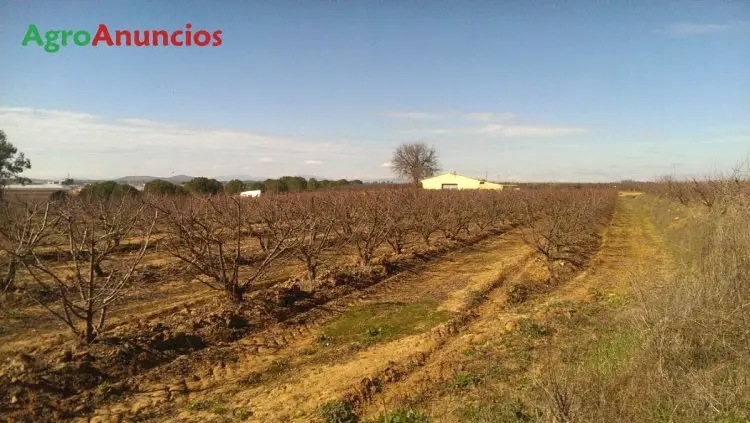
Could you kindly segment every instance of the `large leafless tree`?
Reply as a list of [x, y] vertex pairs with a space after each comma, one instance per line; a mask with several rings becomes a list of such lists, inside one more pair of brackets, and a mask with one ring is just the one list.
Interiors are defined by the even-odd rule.
[[402, 178], [409, 179], [414, 185], [418, 185], [421, 179], [432, 176], [440, 170], [438, 155], [437, 150], [423, 142], [401, 144], [394, 152], [391, 162], [391, 168], [395, 174]]

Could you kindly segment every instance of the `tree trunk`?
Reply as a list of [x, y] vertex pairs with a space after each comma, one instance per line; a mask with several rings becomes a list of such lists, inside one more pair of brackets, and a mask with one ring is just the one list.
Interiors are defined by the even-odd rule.
[[313, 282], [316, 278], [317, 274], [316, 269], [317, 271], [317, 263], [314, 259], [310, 258], [307, 258], [306, 262], [307, 274], [307, 278], [309, 282]]
[[94, 298], [94, 291], [95, 281], [102, 269], [99, 266], [99, 261], [95, 259], [94, 252], [94, 238], [92, 237], [90, 241], [90, 250], [89, 272], [87, 284], [87, 288], [85, 297], [86, 303], [86, 328], [85, 339], [87, 344], [91, 343], [95, 337], [93, 304]]
[[403, 250], [402, 242], [398, 240], [387, 240], [388, 244], [390, 245], [393, 250], [395, 254], [401, 254]]
[[316, 270], [315, 266], [311, 267], [308, 267], [307, 272], [307, 278], [309, 282], [313, 282], [316, 278]]
[[18, 263], [16, 258], [11, 258], [8, 266], [8, 270], [3, 282], [3, 292], [7, 292], [9, 290], [13, 288]]
[[266, 252], [268, 250], [268, 246], [266, 241], [264, 239], [262, 234], [258, 234], [254, 236], [258, 241], [262, 251]]
[[94, 326], [94, 313], [89, 309], [86, 315], [86, 325], [85, 340], [86, 344], [91, 344], [96, 337], [96, 332]]
[[229, 284], [227, 287], [227, 292], [231, 301], [238, 303], [242, 302], [245, 291], [245, 287], [242, 287], [236, 284]]
[[101, 268], [100, 265], [101, 264], [97, 262], [94, 266], [94, 271], [97, 277], [102, 277], [106, 276], [104, 272]]
[[549, 282], [553, 285], [558, 285], [559, 281], [559, 274], [558, 270], [556, 266], [557, 261], [549, 258], [547, 260], [547, 266], [549, 274]]

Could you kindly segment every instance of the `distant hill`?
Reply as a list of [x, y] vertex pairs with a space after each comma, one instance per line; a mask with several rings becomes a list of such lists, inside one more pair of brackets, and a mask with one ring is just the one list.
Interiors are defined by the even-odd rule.
[[113, 180], [118, 183], [135, 184], [141, 184], [149, 182], [158, 178], [150, 176], [126, 176]]
[[235, 179], [242, 181], [266, 181], [267, 177], [254, 176], [235, 174], [237, 175], [228, 175], [218, 176], [214, 178], [222, 182], [226, 182]]
[[[273, 179], [277, 179], [282, 176], [267, 177], [269, 176], [259, 176], [243, 175], [237, 174], [235, 175], [228, 175], [218, 176], [214, 178], [220, 181], [225, 182], [235, 179], [243, 181], [264, 181], [269, 178]], [[291, 176], [301, 177], [307, 179], [314, 178], [319, 180], [330, 179], [314, 175], [293, 175]], [[284, 176], [289, 176], [287, 175], [281, 175]]]
[[166, 178], [155, 178], [157, 179], [161, 179], [172, 182], [177, 183], [184, 183], [189, 181], [193, 179], [195, 177], [191, 176], [185, 175], [179, 174], [181, 175], [177, 175]]
[[120, 183], [124, 183], [133, 185], [144, 184], [158, 179], [167, 181], [175, 183], [182, 183], [190, 181], [194, 177], [186, 175], [177, 175], [169, 177], [162, 177], [148, 176], [144, 175], [142, 176], [127, 176], [116, 179], [113, 181]]
[[324, 177], [313, 175], [295, 175], [293, 176], [300, 177], [310, 180], [309, 179], [313, 178], [319, 181], [321, 180], [330, 179]]

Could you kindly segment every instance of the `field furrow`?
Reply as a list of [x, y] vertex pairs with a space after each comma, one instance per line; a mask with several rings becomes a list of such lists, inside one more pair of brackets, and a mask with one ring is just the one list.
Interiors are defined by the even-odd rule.
[[[514, 234], [491, 239], [451, 254], [422, 269], [397, 275], [378, 284], [315, 309], [295, 318], [298, 324], [278, 325], [243, 339], [228, 347], [207, 348], [128, 382], [136, 393], [117, 399], [117, 404], [98, 410], [96, 421], [116, 421], [132, 413], [154, 413], [160, 419], [184, 409], [178, 419], [197, 415], [193, 403], [211, 398], [231, 398], [231, 407], [251, 409], [257, 421], [308, 420], [321, 401], [356, 392], [356, 381], [372, 378], [425, 359], [474, 316], [472, 309], [477, 298], [517, 272], [530, 259], [530, 251]], [[426, 320], [425, 324], [394, 333], [392, 338], [385, 341], [365, 338], [362, 346], [349, 339], [339, 342], [334, 335], [326, 342], [326, 331], [340, 322], [359, 318], [356, 313], [388, 306], [385, 317], [376, 313], [374, 317], [388, 323], [390, 318], [408, 308], [414, 323]], [[296, 407], [289, 408], [290, 400]]]

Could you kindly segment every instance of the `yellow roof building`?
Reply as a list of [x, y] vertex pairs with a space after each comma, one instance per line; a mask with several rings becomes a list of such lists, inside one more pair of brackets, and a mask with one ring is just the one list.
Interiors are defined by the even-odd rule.
[[483, 180], [460, 175], [455, 172], [450, 172], [421, 180], [422, 188], [427, 189], [488, 189], [501, 190], [505, 187], [503, 185]]

